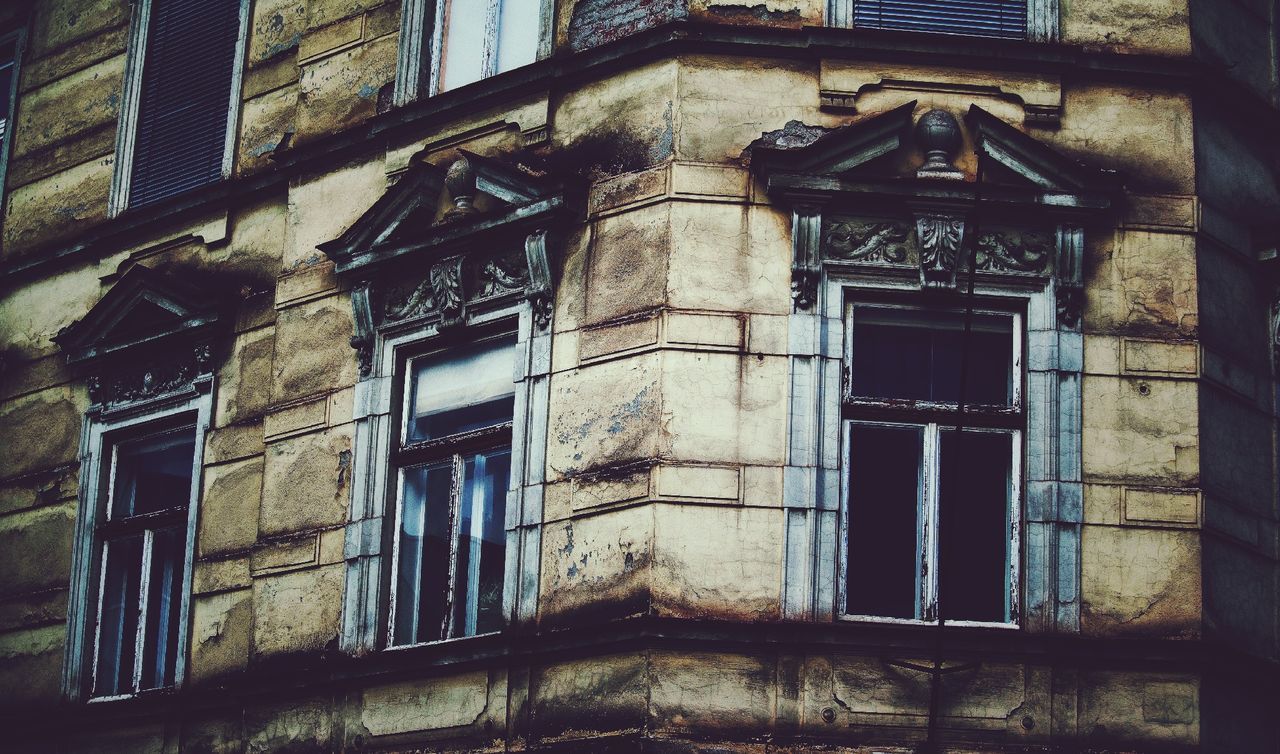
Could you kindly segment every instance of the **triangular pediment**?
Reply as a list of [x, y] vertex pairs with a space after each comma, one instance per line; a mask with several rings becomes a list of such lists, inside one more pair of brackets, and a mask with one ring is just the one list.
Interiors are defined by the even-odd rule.
[[1066, 193], [1110, 191], [1116, 187], [1119, 178], [1115, 173], [1088, 166], [1064, 154], [975, 105], [971, 107], [966, 117], [980, 161], [984, 161], [984, 167], [1002, 175], [1019, 178], [1040, 189]]
[[125, 272], [106, 294], [84, 317], [63, 329], [54, 339], [65, 351], [72, 364], [149, 347], [182, 335], [196, 339], [219, 320], [217, 301], [207, 293], [179, 279], [140, 265], [135, 265]]
[[410, 252], [433, 248], [443, 252], [475, 238], [563, 207], [557, 185], [496, 159], [458, 149], [459, 158], [445, 167], [417, 162], [340, 236], [317, 247], [334, 261], [339, 275], [356, 271], [368, 273], [368, 268]]
[[837, 176], [846, 174], [899, 150], [909, 141], [912, 117], [916, 102], [912, 101], [887, 112], [832, 130], [801, 146], [795, 145], [794, 140], [771, 139], [752, 150], [752, 160], [754, 165], [766, 172], [783, 171], [821, 176]]

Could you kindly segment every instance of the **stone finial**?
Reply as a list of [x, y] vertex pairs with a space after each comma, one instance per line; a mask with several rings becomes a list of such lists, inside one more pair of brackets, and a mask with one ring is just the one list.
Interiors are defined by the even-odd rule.
[[915, 136], [926, 157], [924, 165], [917, 171], [917, 177], [963, 179], [963, 174], [951, 164], [962, 142], [960, 127], [955, 117], [951, 113], [941, 110], [935, 109], [927, 112], [918, 120], [915, 130]]
[[454, 204], [453, 208], [449, 209], [442, 220], [447, 223], [475, 213], [475, 209], [473, 204], [476, 192], [476, 184], [475, 173], [466, 157], [460, 157], [451, 164], [447, 170], [444, 183]]

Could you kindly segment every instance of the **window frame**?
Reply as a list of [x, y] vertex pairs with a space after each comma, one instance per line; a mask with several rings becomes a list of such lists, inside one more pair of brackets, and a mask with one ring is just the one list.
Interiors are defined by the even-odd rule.
[[[448, 0], [404, 0], [402, 5], [401, 24], [396, 77], [393, 90], [393, 105], [400, 106], [440, 94], [441, 54], [444, 48], [444, 25], [437, 21], [443, 17]], [[540, 5], [538, 39], [535, 62], [550, 57], [553, 45], [555, 3], [551, 0], [536, 0]], [[497, 24], [491, 22], [485, 41], [484, 74], [476, 81], [458, 88], [464, 88], [499, 74], [496, 69], [498, 51], [496, 36], [499, 32]], [[502, 0], [488, 0], [487, 17], [491, 20], [500, 14]]]
[[[73, 566], [67, 625], [67, 649], [64, 660], [63, 692], [70, 700], [103, 703], [175, 691], [185, 686], [188, 657], [194, 559], [203, 477], [203, 450], [212, 412], [212, 390], [196, 390], [194, 395], [187, 393], [118, 408], [92, 411], [86, 414], [81, 446], [80, 503], [73, 546]], [[122, 444], [189, 427], [194, 439], [191, 491], [186, 508], [182, 582], [178, 618], [176, 657], [173, 685], [104, 696], [93, 696], [96, 679], [102, 587], [102, 530], [108, 522], [107, 506], [111, 504], [118, 448]]]
[[[152, 4], [152, 0], [134, 0], [129, 35], [127, 58], [115, 144], [115, 162], [108, 202], [108, 217], [115, 217], [129, 210], [138, 125]], [[237, 35], [228, 94], [228, 113], [222, 161], [222, 181], [231, 178], [240, 117], [242, 84], [247, 50], [252, 0], [239, 0], [239, 30]]]
[[[387, 457], [388, 503], [390, 507], [385, 518], [384, 542], [390, 542], [390, 557], [386, 558], [383, 576], [387, 597], [379, 609], [382, 627], [381, 646], [387, 650], [397, 650], [491, 635], [501, 631], [447, 636], [434, 640], [396, 644], [394, 635], [398, 594], [398, 572], [401, 548], [400, 525], [404, 509], [404, 478], [407, 470], [452, 460], [456, 471], [451, 485], [450, 518], [451, 553], [447, 588], [451, 594], [456, 590], [456, 559], [453, 555], [457, 534], [458, 479], [457, 472], [458, 460], [465, 454], [505, 448], [513, 455], [506, 491], [508, 499], [519, 472], [514, 462], [515, 406], [511, 420], [472, 432], [460, 432], [415, 443], [410, 442], [408, 429], [414, 363], [419, 360], [448, 355], [454, 348], [509, 339], [516, 341], [517, 327], [515, 322], [500, 320], [480, 333], [474, 333], [462, 343], [439, 337], [422, 341], [410, 341], [395, 350], [391, 385], [395, 409], [391, 422], [393, 441], [389, 443]], [[512, 368], [512, 396], [519, 392], [519, 383], [515, 378], [519, 349], [514, 349]], [[504, 578], [503, 631], [507, 623], [508, 580]]]
[[[834, 616], [840, 621], [910, 625], [936, 625], [936, 606], [940, 588], [939, 567], [941, 559], [938, 531], [940, 503], [941, 436], [948, 431], [956, 431], [957, 403], [913, 400], [908, 404], [863, 398], [853, 393], [852, 381], [855, 310], [860, 307], [927, 313], [965, 314], [962, 306], [908, 300], [904, 303], [866, 295], [847, 295], [843, 304], [843, 339], [840, 429], [839, 547], [836, 553], [836, 598]], [[851, 440], [854, 425], [920, 429], [922, 434], [921, 481], [917, 497], [917, 560], [929, 577], [919, 580], [916, 602], [918, 619], [847, 613], [847, 589], [851, 576], [849, 563]], [[966, 404], [962, 431], [1003, 434], [1011, 437], [1010, 480], [1006, 515], [1008, 543], [1006, 605], [1007, 621], [944, 620], [948, 625], [1009, 629], [1021, 627], [1022, 562], [1023, 476], [1026, 427], [1025, 315], [1016, 302], [984, 297], [970, 309], [974, 315], [1009, 317], [1011, 326], [1011, 400], [1008, 408]]]
[[[1026, 0], [1027, 8], [1027, 21], [1025, 41], [1040, 43], [1056, 42], [1060, 40], [1060, 0]], [[850, 29], [863, 28], [855, 25], [855, 5], [859, 0], [828, 0], [826, 10], [827, 26]], [[933, 36], [951, 36], [966, 37], [969, 35], [958, 35], [941, 32], [925, 32], [905, 31], [902, 33], [925, 34]], [[986, 36], [972, 35], [973, 39], [991, 39]]]
[[0, 93], [8, 102], [8, 117], [4, 127], [4, 133], [0, 141], [0, 226], [7, 215], [7, 170], [17, 123], [17, 108], [19, 100], [21, 65], [26, 45], [26, 27], [20, 27], [0, 35], [0, 46], [12, 40], [14, 47], [14, 56], [10, 91]]

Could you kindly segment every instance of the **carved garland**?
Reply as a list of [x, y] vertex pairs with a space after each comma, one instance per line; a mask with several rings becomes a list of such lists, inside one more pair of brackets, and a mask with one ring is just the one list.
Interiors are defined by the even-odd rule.
[[212, 373], [211, 345], [203, 342], [186, 352], [179, 352], [160, 358], [147, 361], [138, 366], [99, 372], [88, 376], [86, 382], [91, 401], [96, 405], [110, 407], [157, 398], [166, 395], [178, 393], [192, 385], [198, 377]]

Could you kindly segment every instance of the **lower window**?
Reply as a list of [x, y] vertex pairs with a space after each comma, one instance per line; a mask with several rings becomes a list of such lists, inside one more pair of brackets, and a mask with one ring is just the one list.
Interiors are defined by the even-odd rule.
[[857, 618], [1009, 624], [1017, 622], [1019, 484], [1022, 430], [1020, 317], [1016, 313], [919, 310], [905, 307], [858, 305], [849, 308], [850, 379], [844, 400], [845, 518], [843, 614]]
[[401, 646], [494, 632], [504, 627], [503, 598], [505, 566], [506, 499], [510, 476], [514, 393], [515, 338], [505, 338], [407, 360], [403, 374], [404, 394], [400, 439], [392, 457], [400, 475], [396, 518], [389, 645]]
[[92, 697], [113, 697], [174, 686], [178, 672], [181, 617], [187, 550], [188, 514], [193, 493], [195, 428], [186, 427], [114, 443], [103, 461], [110, 466], [103, 472], [105, 509], [96, 530], [98, 600], [93, 660]]

